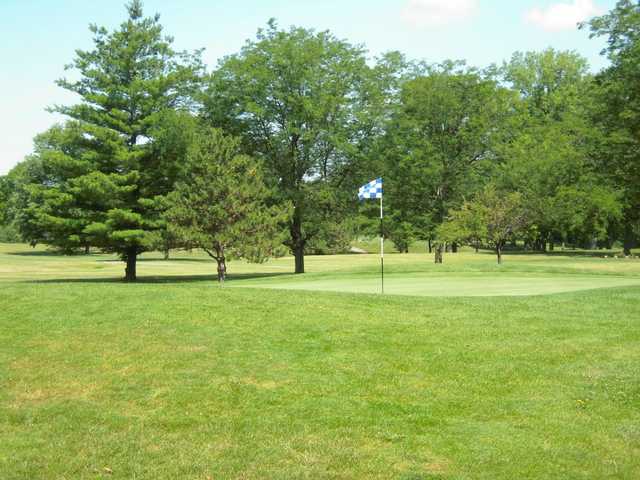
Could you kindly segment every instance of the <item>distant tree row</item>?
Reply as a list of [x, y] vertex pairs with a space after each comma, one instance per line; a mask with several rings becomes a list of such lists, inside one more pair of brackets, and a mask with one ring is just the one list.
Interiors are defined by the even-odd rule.
[[370, 60], [363, 48], [324, 32], [295, 27], [281, 29], [273, 20], [236, 54], [225, 57], [207, 74], [199, 52], [173, 51], [171, 38], [164, 35], [158, 16], [144, 17], [140, 0], [127, 4], [128, 19], [114, 32], [92, 25], [94, 49], [77, 52], [71, 67], [79, 80], [59, 80], [58, 85], [80, 96], [78, 105], [51, 107], [69, 119], [34, 138], [34, 152], [0, 180], [0, 234], [32, 243], [45, 243], [69, 252], [95, 247], [119, 254], [126, 263], [126, 280], [136, 280], [136, 258], [145, 251], [200, 247], [218, 262], [218, 279], [224, 280], [228, 257], [260, 261], [290, 251], [295, 257], [295, 273], [303, 273], [305, 253], [343, 251], [355, 237], [375, 233], [375, 204], [356, 202], [357, 187], [375, 177], [384, 177], [388, 219], [385, 232], [402, 252], [417, 239], [441, 251], [464, 244], [495, 249], [499, 260], [504, 247], [516, 240], [537, 251], [563, 244], [586, 247], [622, 245], [627, 255], [640, 236], [640, 9], [632, 0], [620, 0], [612, 11], [581, 27], [608, 39], [606, 52], [611, 65], [594, 76], [585, 60], [574, 52], [553, 51], [515, 53], [509, 62], [479, 70], [456, 60], [435, 64], [409, 61], [397, 51]]

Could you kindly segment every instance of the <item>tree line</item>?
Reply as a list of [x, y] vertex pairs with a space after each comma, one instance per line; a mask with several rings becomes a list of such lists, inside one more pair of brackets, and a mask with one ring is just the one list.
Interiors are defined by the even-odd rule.
[[561, 245], [610, 248], [620, 241], [627, 256], [640, 234], [640, 6], [631, 0], [619, 0], [612, 11], [580, 26], [592, 35], [606, 37], [609, 66], [593, 75], [586, 60], [573, 51], [516, 52], [508, 62], [479, 69], [457, 60], [434, 64], [412, 61], [395, 51], [370, 59], [364, 47], [335, 37], [332, 33], [296, 27], [281, 29], [273, 19], [236, 53], [222, 58], [212, 72], [205, 70], [200, 51], [177, 52], [156, 16], [145, 17], [140, 0], [127, 4], [128, 18], [113, 32], [92, 24], [93, 50], [78, 50], [70, 68], [78, 80], [60, 79], [57, 84], [79, 96], [79, 104], [49, 108], [68, 119], [35, 137], [34, 151], [0, 180], [0, 234], [34, 244], [45, 243], [70, 253], [93, 247], [118, 254], [126, 264], [125, 279], [135, 281], [137, 257], [145, 251], [200, 247], [218, 263], [218, 279], [225, 280], [227, 258], [242, 258], [258, 262], [289, 252], [295, 256], [295, 273], [304, 273], [304, 254], [343, 251], [356, 236], [376, 234], [375, 205], [356, 202], [356, 188], [373, 178], [384, 177], [387, 219], [384, 232], [401, 252], [419, 240], [441, 261], [443, 250], [455, 250], [462, 244], [495, 249], [499, 262], [504, 248], [517, 241], [529, 249], [543, 251]]

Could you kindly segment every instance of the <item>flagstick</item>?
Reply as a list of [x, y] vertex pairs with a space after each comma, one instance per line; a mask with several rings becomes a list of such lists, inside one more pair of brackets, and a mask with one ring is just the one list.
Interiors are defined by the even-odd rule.
[[384, 242], [383, 219], [383, 199], [381, 193], [380, 200], [380, 248], [381, 270], [381, 293], [384, 294]]

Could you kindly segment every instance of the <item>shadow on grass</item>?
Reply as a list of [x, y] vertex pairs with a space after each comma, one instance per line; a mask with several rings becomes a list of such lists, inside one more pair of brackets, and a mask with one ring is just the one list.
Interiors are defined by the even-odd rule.
[[[214, 262], [210, 259], [206, 258], [171, 258], [166, 260], [163, 258], [146, 258], [138, 257], [137, 262], [143, 263], [156, 262], [187, 262], [210, 263]], [[114, 257], [115, 258], [105, 258], [96, 261], [101, 262], [112, 263], [110, 262], [122, 263], [122, 260]]]
[[35, 251], [24, 251], [4, 252], [8, 255], [16, 256], [35, 257], [86, 257], [99, 256], [104, 254], [96, 253], [91, 253], [87, 254], [83, 253], [63, 253], [58, 251], [52, 250], [46, 250], [44, 251], [39, 250]]
[[[203, 275], [174, 275], [152, 276], [139, 276], [137, 281], [133, 284], [163, 284], [200, 283], [218, 283], [217, 275], [213, 274], [205, 274]], [[62, 279], [30, 280], [25, 281], [24, 283], [44, 284], [69, 284], [80, 283], [97, 284], [102, 283], [113, 284], [126, 283], [122, 277], [116, 278], [104, 277], [106, 278], [84, 278]], [[257, 273], [235, 274], [227, 276], [227, 281], [232, 282], [236, 280], [246, 280], [291, 275], [289, 272], [275, 272], [271, 273]]]
[[[104, 257], [111, 254], [99, 252], [92, 252], [88, 254], [83, 252], [73, 253], [66, 253], [54, 250], [35, 250], [33, 251], [14, 251], [4, 252], [8, 255], [30, 257], [67, 257], [80, 258], [84, 257], [88, 258], [95, 257]], [[142, 262], [212, 262], [212, 260], [206, 257], [198, 258], [190, 258], [174, 257], [166, 259], [160, 257], [150, 258], [138, 257], [137, 261]], [[100, 262], [104, 262], [108, 263], [113, 262], [122, 262], [122, 260], [113, 254], [110, 258], [100, 258], [95, 261]]]
[[[598, 251], [560, 250], [541, 252], [537, 251], [515, 250], [502, 251], [503, 256], [517, 255], [524, 256], [539, 256], [556, 257], [597, 258], [612, 257], [615, 255], [621, 255], [621, 252], [617, 251], [607, 250]], [[477, 254], [482, 254], [496, 256], [496, 252], [492, 250], [480, 250]]]

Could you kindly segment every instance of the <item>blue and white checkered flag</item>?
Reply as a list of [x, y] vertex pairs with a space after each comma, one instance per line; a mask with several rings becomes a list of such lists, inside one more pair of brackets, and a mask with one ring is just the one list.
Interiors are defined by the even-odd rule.
[[359, 200], [372, 199], [381, 199], [383, 192], [383, 187], [382, 178], [378, 178], [372, 181], [365, 185], [359, 188], [358, 195]]

